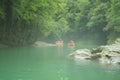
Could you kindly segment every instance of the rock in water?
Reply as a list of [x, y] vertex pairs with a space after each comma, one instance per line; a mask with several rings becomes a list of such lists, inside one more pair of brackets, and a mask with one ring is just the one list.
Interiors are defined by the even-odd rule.
[[97, 48], [93, 48], [92, 50], [86, 49], [81, 49], [77, 50], [71, 54], [69, 54], [69, 57], [72, 57], [73, 59], [84, 60], [97, 60], [101, 63], [110, 64], [120, 64], [120, 38], [118, 38], [115, 42], [114, 44], [109, 45], [101, 46]]
[[91, 54], [90, 50], [86, 49], [80, 49], [82, 50], [77, 50], [68, 56], [71, 58], [74, 58], [79, 60], [86, 59], [90, 59]]

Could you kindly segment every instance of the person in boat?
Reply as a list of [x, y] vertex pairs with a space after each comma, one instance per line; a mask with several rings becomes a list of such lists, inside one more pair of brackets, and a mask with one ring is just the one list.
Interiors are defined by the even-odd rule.
[[75, 44], [73, 40], [72, 40], [68, 43], [68, 47], [73, 48], [75, 47]]
[[59, 41], [56, 41], [56, 45], [59, 49], [61, 45], [61, 41], [57, 40]]
[[64, 43], [63, 40], [59, 40], [57, 41], [56, 42], [56, 46], [59, 47], [63, 47]]
[[62, 40], [58, 40], [57, 42], [56, 40], [56, 44], [59, 56], [61, 55], [62, 52], [63, 54], [63, 46], [64, 44]]

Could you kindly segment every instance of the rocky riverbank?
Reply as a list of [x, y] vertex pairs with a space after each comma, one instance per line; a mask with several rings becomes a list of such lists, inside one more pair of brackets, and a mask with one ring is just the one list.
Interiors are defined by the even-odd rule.
[[8, 48], [8, 46], [3, 44], [0, 44], [0, 48]]
[[81, 49], [77, 50], [74, 52], [70, 54], [69, 53], [69, 58], [72, 58], [79, 61], [80, 60], [91, 60], [95, 61], [95, 60], [99, 62], [99, 63], [110, 64], [120, 64], [120, 38], [116, 40], [114, 44], [109, 45], [101, 46], [97, 48], [94, 48], [90, 50], [91, 49]]
[[40, 41], [36, 41], [32, 46], [37, 47], [41, 47], [52, 46], [56, 46], [56, 44], [53, 44]]

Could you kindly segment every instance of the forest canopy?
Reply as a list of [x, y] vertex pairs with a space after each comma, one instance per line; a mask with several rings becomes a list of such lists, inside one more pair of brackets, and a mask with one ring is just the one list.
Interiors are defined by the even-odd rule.
[[0, 43], [1, 43], [13, 46], [18, 46], [29, 45], [33, 43], [38, 40], [53, 39], [51, 40], [62, 39], [75, 39], [79, 40], [84, 39], [97, 41], [98, 40], [103, 43], [104, 42], [110, 43], [117, 38], [120, 37], [120, 0], [0, 0]]

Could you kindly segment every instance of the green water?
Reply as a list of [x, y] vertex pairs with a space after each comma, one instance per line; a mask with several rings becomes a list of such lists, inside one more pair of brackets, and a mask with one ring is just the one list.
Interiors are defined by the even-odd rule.
[[86, 61], [88, 62], [77, 62], [73, 60], [68, 59], [67, 56], [71, 51], [69, 48], [65, 47], [63, 49], [59, 50], [55, 47], [41, 47], [37, 48], [29, 47], [23, 47], [21, 48], [14, 48], [0, 49], [0, 80], [120, 80], [120, 66], [102, 65], [96, 62]]

